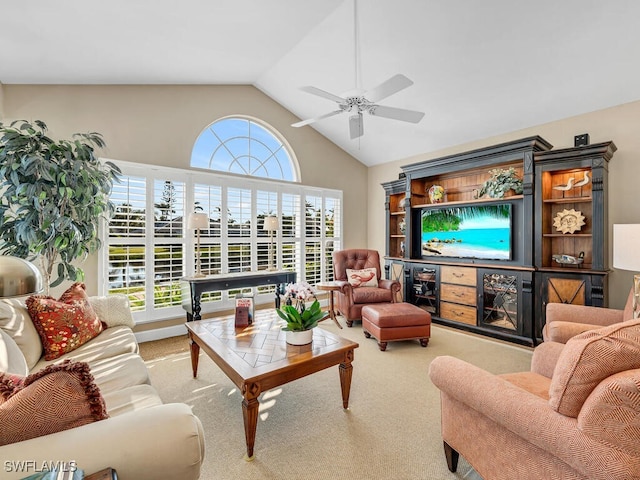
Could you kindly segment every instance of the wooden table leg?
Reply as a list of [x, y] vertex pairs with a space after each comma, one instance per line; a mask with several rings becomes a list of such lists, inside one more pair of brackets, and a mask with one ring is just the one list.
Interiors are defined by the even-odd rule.
[[332, 319], [341, 330], [343, 328], [336, 318], [334, 304], [334, 292], [332, 289], [330, 292], [329, 290], [330, 302], [330, 315]]
[[255, 384], [245, 384], [243, 387], [243, 400], [242, 404], [246, 444], [246, 455], [245, 460], [252, 461], [253, 459], [255, 439], [256, 434], [259, 405], [258, 397], [261, 392], [261, 388], [259, 384], [253, 383]]
[[200, 346], [194, 341], [190, 332], [189, 333], [190, 350], [193, 378], [197, 377], [198, 364], [199, 358]]
[[354, 350], [350, 350], [345, 353], [345, 358], [344, 362], [340, 363], [339, 368], [339, 373], [341, 385], [343, 405], [343, 409], [348, 409], [348, 405], [350, 393], [350, 389], [353, 369], [352, 365], [352, 361], [354, 357]]

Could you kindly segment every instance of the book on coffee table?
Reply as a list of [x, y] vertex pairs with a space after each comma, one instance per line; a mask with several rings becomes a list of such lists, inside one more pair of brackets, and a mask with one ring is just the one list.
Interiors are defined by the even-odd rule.
[[248, 310], [248, 325], [251, 325], [253, 322], [255, 310], [254, 303], [254, 298], [253, 293], [241, 293], [236, 295], [235, 300], [236, 307], [246, 307]]

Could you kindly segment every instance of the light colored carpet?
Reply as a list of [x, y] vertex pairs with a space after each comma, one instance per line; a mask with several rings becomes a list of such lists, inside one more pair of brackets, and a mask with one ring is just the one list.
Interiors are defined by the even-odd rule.
[[340, 330], [333, 323], [324, 321], [320, 327], [360, 343], [360, 348], [356, 348], [349, 411], [342, 408], [338, 368], [334, 367], [266, 392], [262, 395], [255, 447], [255, 459], [251, 462], [244, 461], [245, 445], [240, 392], [206, 354], [201, 353], [198, 378], [192, 379], [187, 336], [141, 344], [141, 352], [149, 368], [152, 382], [165, 402], [186, 402], [203, 423], [206, 441], [206, 455], [201, 478], [205, 480], [259, 479], [332, 480], [338, 479], [435, 480], [480, 478], [461, 456], [456, 474], [448, 472], [441, 441], [439, 391], [432, 385], [427, 374], [430, 361], [438, 355], [450, 355], [458, 357], [494, 373], [529, 370], [532, 350], [434, 325], [429, 346], [422, 349], [417, 341], [391, 342], [385, 352], [380, 352], [374, 339], [365, 339], [360, 324]]

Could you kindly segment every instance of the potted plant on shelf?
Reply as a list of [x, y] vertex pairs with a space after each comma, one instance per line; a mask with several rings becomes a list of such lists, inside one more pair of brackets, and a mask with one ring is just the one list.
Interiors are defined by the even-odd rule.
[[[85, 280], [83, 270], [71, 263], [99, 249], [98, 229], [102, 218], [110, 216], [114, 209], [109, 197], [114, 182], [119, 179], [120, 169], [111, 162], [102, 163], [94, 154], [94, 148], [105, 148], [104, 138], [98, 133], [74, 134], [73, 139], [55, 141], [45, 135], [47, 127], [44, 122], [36, 120], [33, 125], [20, 119], [7, 126], [0, 122], [0, 203], [0, 253], [28, 259], [40, 258], [47, 296], [50, 286], [56, 286], [66, 279], [77, 281]], [[57, 279], [51, 283], [54, 267], [57, 263]]]
[[517, 175], [516, 170], [512, 167], [507, 169], [502, 169], [500, 168], [489, 170], [490, 178], [483, 184], [476, 197], [477, 198], [487, 195], [492, 198], [503, 198], [511, 190], [513, 190], [515, 194], [522, 194], [523, 190], [523, 182]]
[[[285, 305], [281, 308], [276, 310], [277, 313], [287, 324], [281, 329], [286, 332], [286, 343], [294, 345], [303, 345], [311, 343], [313, 335], [312, 329], [316, 327], [318, 323], [326, 314], [321, 309], [312, 287], [306, 282], [291, 284], [286, 285], [284, 297]], [[313, 299], [313, 302], [308, 308], [306, 303]]]

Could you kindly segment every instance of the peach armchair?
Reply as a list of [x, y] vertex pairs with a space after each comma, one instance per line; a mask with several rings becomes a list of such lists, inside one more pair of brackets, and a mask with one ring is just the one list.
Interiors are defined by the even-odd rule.
[[[375, 250], [359, 249], [333, 251], [334, 281], [340, 286], [340, 290], [336, 292], [337, 310], [345, 317], [348, 327], [352, 326], [354, 320], [361, 320], [361, 309], [366, 305], [382, 303], [394, 303], [396, 295], [400, 290], [401, 286], [399, 281], [383, 279], [381, 273], [379, 253]], [[378, 284], [375, 286], [358, 286], [359, 281], [353, 271], [350, 279], [347, 270], [365, 270], [375, 268], [375, 272], [370, 273], [371, 277], [367, 283]]]
[[620, 480], [640, 479], [640, 320], [631, 320], [583, 333], [570, 339], [566, 343], [544, 342], [534, 350], [530, 372], [494, 375], [466, 362], [449, 356], [438, 357], [430, 364], [429, 375], [433, 383], [441, 390], [442, 434], [446, 459], [450, 471], [455, 472], [459, 455], [463, 456], [483, 478], [495, 480], [560, 479]]
[[632, 289], [623, 310], [580, 305], [557, 303], [549, 303], [546, 307], [546, 322], [542, 332], [544, 341], [552, 341], [566, 343], [570, 338], [583, 332], [625, 321], [633, 318], [633, 289]]

